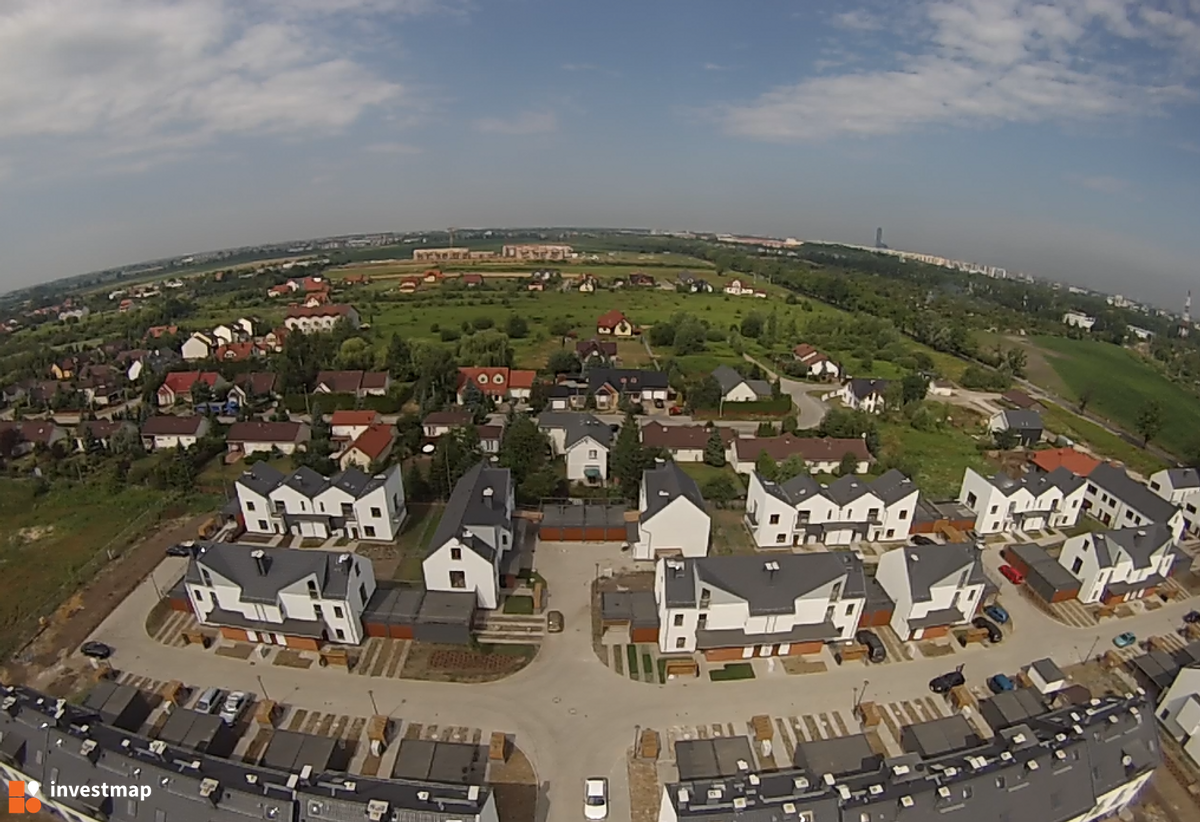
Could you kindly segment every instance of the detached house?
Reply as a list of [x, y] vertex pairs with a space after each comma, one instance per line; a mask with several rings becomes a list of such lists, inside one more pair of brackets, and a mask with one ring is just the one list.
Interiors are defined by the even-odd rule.
[[662, 653], [702, 652], [709, 662], [817, 653], [826, 642], [852, 640], [865, 604], [866, 589], [861, 560], [850, 551], [762, 556], [747, 555], [658, 560], [654, 590], [659, 613], [659, 643]]
[[1148, 525], [1154, 523], [1166, 523], [1170, 528], [1174, 539], [1179, 540], [1183, 534], [1185, 518], [1181, 508], [1132, 478], [1125, 470], [1110, 463], [1101, 463], [1089, 473], [1086, 479], [1083, 509], [1105, 525], [1114, 528], [1123, 528]]
[[989, 430], [994, 433], [1007, 430], [1016, 433], [1018, 444], [1027, 447], [1031, 447], [1041, 440], [1044, 428], [1040, 414], [1036, 411], [1030, 409], [1000, 410], [989, 419]]
[[951, 627], [969, 622], [981, 606], [987, 581], [983, 568], [980, 550], [972, 545], [960, 544], [907, 546], [884, 553], [880, 558], [875, 579], [894, 602], [891, 627], [902, 640], [918, 640], [945, 636]]
[[723, 452], [729, 449], [731, 443], [738, 435], [736, 430], [728, 427], [708, 427], [700, 425], [666, 425], [653, 421], [640, 428], [641, 443], [648, 448], [662, 448], [670, 454], [674, 462], [685, 463], [696, 463], [703, 462], [705, 453], [712, 431], [717, 431], [721, 439]]
[[755, 292], [753, 288], [747, 286], [741, 279], [732, 279], [723, 289], [723, 293], [734, 296], [752, 296]]
[[881, 413], [885, 407], [885, 393], [889, 385], [889, 381], [880, 379], [853, 378], [844, 382], [841, 391], [837, 395], [847, 407], [872, 413]]
[[331, 331], [338, 322], [344, 321], [354, 328], [359, 328], [360, 318], [358, 313], [351, 305], [327, 305], [305, 306], [292, 305], [288, 307], [283, 325], [290, 331], [297, 331], [305, 334]]
[[639, 492], [639, 515], [636, 525], [636, 538], [630, 539], [633, 558], [639, 560], [653, 560], [663, 556], [703, 557], [707, 555], [710, 541], [711, 522], [697, 483], [674, 462], [666, 462], [644, 471]]
[[734, 369], [726, 365], [722, 365], [713, 371], [712, 376], [720, 387], [721, 397], [724, 402], [751, 402], [771, 399], [772, 394], [771, 384], [764, 380], [751, 380], [744, 377]]
[[871, 457], [864, 441], [858, 438], [810, 438], [785, 435], [774, 437], [738, 437], [733, 439], [727, 457], [737, 473], [749, 475], [754, 469], [759, 456], [765, 453], [779, 464], [793, 455], [803, 459], [812, 473], [833, 473], [839, 469], [842, 461], [848, 453], [856, 460], [855, 473], [865, 473], [869, 468]]
[[428, 439], [435, 439], [445, 435], [457, 428], [465, 428], [473, 423], [472, 415], [464, 410], [448, 410], [431, 412], [425, 416], [422, 422], [424, 436]]
[[114, 437], [120, 434], [134, 435], [138, 430], [132, 422], [126, 421], [91, 420], [81, 422], [74, 435], [74, 446], [76, 451], [85, 452], [89, 441], [96, 443], [105, 450], [109, 450]]
[[423, 561], [423, 577], [428, 591], [473, 593], [480, 608], [491, 609], [498, 607], [503, 576], [510, 585], [518, 570], [520, 551], [514, 543], [516, 531], [513, 516], [515, 505], [510, 471], [478, 463], [457, 482], [430, 543], [430, 551]]
[[355, 465], [365, 470], [387, 458], [392, 452], [396, 439], [396, 428], [390, 424], [378, 423], [370, 426], [351, 441], [348, 446], [338, 457], [339, 465], [344, 471]]
[[1165, 500], [1181, 508], [1183, 512], [1185, 532], [1194, 532], [1200, 528], [1200, 517], [1197, 512], [1200, 501], [1200, 472], [1195, 468], [1162, 469], [1149, 477], [1149, 489]]
[[189, 361], [202, 360], [212, 356], [218, 345], [217, 341], [211, 336], [207, 334], [196, 332], [191, 334], [181, 347], [181, 355], [184, 360]]
[[585, 367], [593, 362], [604, 364], [614, 362], [617, 358], [617, 342], [592, 339], [584, 341], [577, 342], [575, 348], [576, 354], [581, 362]]
[[802, 474], [781, 484], [764, 479], [756, 471], [751, 472], [746, 504], [745, 522], [758, 547], [792, 546], [806, 544], [846, 545], [860, 541], [905, 540], [910, 532], [919, 496], [918, 489], [908, 477], [893, 469], [869, 483], [852, 476], [843, 476], [824, 488], [811, 475]]
[[809, 377], [837, 379], [841, 374], [841, 368], [826, 355], [807, 343], [803, 343], [796, 346], [793, 350], [793, 356], [796, 361], [807, 366]]
[[959, 494], [959, 501], [976, 514], [975, 532], [982, 535], [1020, 530], [1025, 531], [1074, 527], [1084, 507], [1086, 481], [1063, 466], [1048, 473], [1025, 474], [1016, 480], [1000, 472], [988, 479], [967, 467]]
[[614, 309], [600, 316], [597, 321], [597, 334], [602, 336], [628, 338], [634, 335], [634, 326], [621, 311]]
[[171, 372], [165, 376], [163, 384], [159, 388], [156, 395], [157, 404], [161, 407], [169, 407], [178, 401], [182, 401], [190, 404], [194, 402], [193, 391], [197, 385], [202, 383], [209, 389], [211, 393], [221, 389], [228, 384], [218, 372], [194, 372]]
[[317, 376], [314, 393], [352, 394], [360, 398], [368, 396], [386, 396], [391, 386], [390, 374], [386, 372], [364, 371], [320, 371]]
[[285, 534], [324, 539], [335, 537], [387, 541], [395, 539], [407, 514], [404, 490], [398, 465], [374, 477], [352, 467], [328, 478], [305, 466], [287, 475], [261, 461], [249, 468], [235, 483], [241, 516], [248, 532], [258, 534]]
[[181, 447], [186, 449], [196, 444], [199, 439], [207, 435], [209, 428], [208, 418], [199, 415], [185, 416], [157, 415], [149, 418], [142, 424], [141, 431], [143, 446], [146, 450], [155, 450]]
[[647, 405], [657, 400], [667, 401], [669, 394], [669, 377], [665, 372], [635, 369], [591, 368], [587, 375], [587, 389], [594, 398], [598, 410], [609, 410], [617, 408], [622, 397], [632, 403]]
[[537, 419], [538, 428], [549, 437], [553, 455], [566, 457], [566, 479], [573, 481], [596, 483], [606, 482], [608, 477], [608, 457], [613, 437], [611, 428], [590, 414], [567, 412], [543, 412]]
[[261, 452], [267, 453], [276, 450], [284, 454], [292, 454], [306, 449], [311, 437], [311, 428], [306, 424], [298, 422], [278, 422], [245, 421], [234, 423], [229, 429], [226, 439], [228, 453], [238, 457]]
[[1087, 603], [1102, 602], [1107, 605], [1152, 595], [1170, 574], [1177, 555], [1175, 536], [1166, 523], [1154, 523], [1141, 527], [1125, 528], [1103, 532], [1082, 534], [1068, 539], [1063, 545], [1058, 563], [1080, 582], [1078, 600]]
[[41, 445], [48, 448], [67, 438], [67, 433], [53, 422], [45, 420], [11, 421], [0, 421], [0, 432], [7, 430], [15, 431], [17, 435], [17, 440], [14, 450], [14, 456], [20, 456], [30, 453], [36, 446]]
[[350, 553], [258, 547], [224, 543], [205, 543], [189, 561], [184, 582], [194, 614], [200, 623], [218, 628], [225, 639], [278, 645], [305, 650], [318, 650], [325, 641], [357, 646], [364, 638], [361, 615], [376, 586], [371, 560]]
[[456, 392], [457, 403], [462, 404], [467, 400], [467, 387], [473, 385], [485, 396], [497, 401], [510, 400], [527, 400], [530, 396], [537, 372], [533, 370], [512, 369], [505, 367], [460, 367]]
[[331, 415], [330, 426], [332, 440], [352, 441], [373, 425], [380, 423], [382, 419], [378, 412], [370, 410], [337, 410]]

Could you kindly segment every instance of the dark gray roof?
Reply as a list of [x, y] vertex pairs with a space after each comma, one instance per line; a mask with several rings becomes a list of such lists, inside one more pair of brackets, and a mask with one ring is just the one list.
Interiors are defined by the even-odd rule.
[[884, 395], [890, 383], [887, 379], [852, 378], [848, 382], [851, 393], [860, 400], [864, 399], [874, 394]]
[[[357, 499], [383, 485], [383, 479], [368, 474], [356, 467], [351, 467], [331, 477], [328, 484], [337, 487]], [[397, 466], [390, 470], [400, 470]]]
[[650, 591], [628, 591], [624, 592], [603, 592], [601, 599], [601, 620], [606, 621], [628, 621], [633, 628], [650, 628], [659, 626], [659, 617], [654, 593]]
[[1039, 496], [1051, 487], [1057, 487], [1064, 495], [1068, 495], [1076, 491], [1086, 483], [1085, 478], [1077, 475], [1066, 467], [1061, 466], [1050, 472], [1026, 475], [1021, 479], [1028, 480], [1028, 487], [1035, 497]]
[[719, 366], [713, 371], [711, 376], [717, 381], [723, 395], [727, 393], [745, 381], [745, 377], [731, 367], [723, 364]]
[[665, 569], [668, 605], [674, 607], [696, 606], [697, 599], [696, 582], [679, 582], [693, 577], [701, 585], [722, 590], [747, 602], [751, 615], [793, 613], [797, 597], [842, 579], [844, 591], [865, 596], [861, 562], [855, 554], [846, 550], [817, 553], [766, 555], [715, 556], [671, 561]]
[[241, 612], [216, 607], [211, 609], [206, 617], [207, 624], [257, 631], [268, 631], [274, 633], [282, 633], [286, 635], [319, 639], [325, 636], [325, 624], [323, 620], [308, 620], [290, 617], [278, 622], [271, 622], [248, 618]]
[[1117, 498], [1152, 522], [1166, 522], [1174, 515], [1178, 507], [1154, 493], [1146, 486], [1129, 476], [1124, 469], [1103, 461], [1088, 474], [1086, 481], [1103, 489]]
[[1020, 688], [1002, 692], [980, 703], [980, 713], [995, 732], [1026, 721], [1030, 718], [1044, 713], [1047, 707], [1039, 692], [1030, 688]]
[[823, 493], [823, 486], [808, 473], [802, 473], [780, 484], [759, 476], [759, 481], [767, 492], [787, 503], [794, 506], [816, 494]]
[[748, 387], [760, 398], [767, 398], [771, 397], [773, 390], [771, 384], [764, 380], [754, 379], [750, 379], [745, 381]]
[[1178, 468], [1168, 469], [1167, 473], [1171, 483], [1172, 488], [1177, 489], [1196, 488], [1200, 488], [1200, 472], [1195, 468], [1187, 467], [1185, 468]]
[[587, 370], [588, 390], [593, 393], [606, 384], [624, 393], [646, 390], [666, 390], [669, 386], [669, 378], [666, 372], [649, 370], [631, 369], [597, 368], [593, 367]]
[[1003, 417], [1006, 427], [1012, 430], [1041, 431], [1044, 427], [1040, 414], [1036, 411], [1028, 409], [1010, 409], [1002, 412]]
[[328, 486], [328, 480], [315, 470], [307, 466], [302, 466], [291, 474], [284, 480], [284, 484], [306, 497], [311, 498], [316, 496]]
[[[430, 552], [436, 551], [453, 538], [458, 538], [466, 545], [490, 561], [494, 555], [491, 548], [480, 540], [466, 538], [464, 532], [473, 527], [500, 526], [512, 531], [512, 524], [507, 507], [512, 473], [506, 468], [494, 468], [480, 462], [467, 471], [457, 482], [444, 510], [441, 519], [430, 543]], [[484, 493], [490, 489], [490, 494]]]
[[801, 742], [796, 746], [793, 759], [794, 766], [804, 770], [813, 776], [815, 781], [823, 778], [825, 774], [841, 775], [858, 773], [877, 770], [884, 758], [873, 751], [865, 734], [854, 734], [847, 736]]
[[980, 738], [966, 719], [959, 713], [950, 716], [905, 727], [902, 733], [901, 744], [906, 751], [917, 753], [926, 758], [936, 757], [950, 752], [963, 750], [974, 747], [979, 744]]
[[915, 602], [928, 602], [932, 599], [931, 589], [943, 580], [960, 575], [964, 570], [971, 569], [972, 573], [967, 582], [972, 582], [972, 576], [982, 576], [980, 551], [971, 544], [949, 544], [906, 546], [894, 550], [903, 550], [910, 588]]
[[1156, 522], [1140, 527], [1123, 528], [1094, 534], [1093, 542], [1097, 547], [1098, 554], [1102, 543], [1110, 555], [1116, 555], [1115, 547], [1128, 555], [1137, 569], [1149, 568], [1153, 555], [1174, 544], [1173, 533], [1165, 523]]
[[487, 749], [479, 745], [416, 739], [402, 740], [392, 771], [392, 777], [431, 781], [446, 784], [483, 785], [487, 762]]
[[918, 490], [912, 480], [901, 472], [895, 469], [891, 469], [870, 483], [870, 490], [886, 504], [890, 505], [906, 498]]
[[642, 521], [647, 521], [677, 498], [682, 496], [688, 499], [703, 513], [704, 501], [697, 483], [673, 461], [669, 461], [643, 472], [643, 483], [646, 499], [646, 507], [640, 517]]
[[[189, 583], [202, 584], [201, 566], [241, 587], [243, 601], [269, 603], [276, 603], [280, 590], [310, 576], [315, 577], [318, 590], [325, 599], [345, 599], [355, 562], [370, 562], [365, 559], [328, 551], [264, 547], [225, 543], [200, 543], [194, 556], [189, 560], [185, 578]], [[266, 572], [262, 573], [254, 554], [263, 554]], [[349, 557], [349, 561], [339, 562], [339, 557]]]
[[279, 729], [274, 731], [259, 761], [262, 765], [288, 772], [298, 772], [308, 765], [318, 772], [326, 770], [332, 757], [338, 740], [332, 737], [312, 735], [284, 729]]
[[870, 486], [862, 480], [852, 475], [847, 475], [839, 478], [824, 489], [824, 495], [840, 507], [844, 506], [871, 492]]
[[1051, 658], [1042, 658], [1031, 663], [1030, 668], [1036, 671], [1045, 682], [1065, 681], [1066, 677], [1064, 673], [1055, 663]]
[[281, 484], [285, 478], [284, 474], [277, 469], [265, 462], [257, 462], [240, 476], [238, 482], [264, 497]]
[[866, 601], [863, 609], [868, 612], [885, 611], [894, 610], [895, 602], [873, 575], [863, 573], [865, 597]]
[[694, 564], [682, 560], [666, 559], [664, 570], [664, 596], [666, 608], [697, 607], [697, 594], [696, 575]]
[[429, 624], [471, 624], [476, 608], [476, 597], [472, 591], [426, 591], [421, 603], [418, 615], [418, 622]]
[[948, 607], [927, 612], [923, 617], [915, 618], [910, 618], [906, 620], [908, 627], [913, 631], [926, 628], [959, 624], [965, 621], [965, 616], [961, 610], [955, 607]]
[[723, 776], [732, 777], [753, 767], [755, 760], [748, 737], [743, 736], [690, 740], [677, 740], [674, 747], [677, 766], [681, 780], [717, 778]]
[[589, 413], [560, 412], [548, 411], [538, 415], [538, 427], [544, 430], [553, 429], [562, 429], [565, 433], [565, 447], [569, 448], [585, 437], [590, 437], [604, 447], [610, 447], [613, 437], [611, 428]]

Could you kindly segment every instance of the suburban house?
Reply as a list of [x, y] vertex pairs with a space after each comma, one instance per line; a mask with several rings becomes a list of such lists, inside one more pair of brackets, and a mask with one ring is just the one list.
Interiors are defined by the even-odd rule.
[[1181, 508], [1134, 479], [1122, 468], [1109, 463], [1101, 463], [1089, 473], [1086, 479], [1083, 509], [1106, 526], [1120, 528], [1148, 525], [1152, 523], [1165, 523], [1170, 526], [1174, 539], [1179, 540], [1183, 534], [1185, 518]]
[[810, 438], [785, 435], [774, 437], [738, 437], [732, 440], [727, 458], [738, 473], [749, 474], [755, 469], [757, 460], [764, 452], [779, 464], [789, 457], [797, 456], [803, 459], [812, 473], [833, 473], [838, 470], [845, 455], [850, 454], [857, 460], [856, 473], [864, 473], [868, 470], [871, 457], [864, 441], [858, 438]]
[[430, 544], [430, 550], [423, 562], [423, 573], [426, 589], [430, 591], [473, 592], [479, 607], [490, 610], [498, 607], [502, 581], [511, 586], [519, 569], [520, 549], [514, 543], [516, 533], [513, 515], [515, 508], [513, 483], [509, 469], [491, 467], [480, 462], [464, 474], [455, 485]]
[[243, 421], [232, 424], [226, 436], [228, 454], [233, 458], [261, 452], [268, 453], [276, 450], [283, 454], [292, 454], [306, 449], [311, 437], [311, 429], [307, 424], [298, 422], [279, 422]]
[[359, 328], [360, 320], [358, 312], [350, 305], [327, 304], [312, 306], [293, 305], [288, 307], [283, 325], [290, 331], [296, 331], [305, 334], [331, 331], [338, 322], [344, 321], [354, 328]]
[[212, 392], [219, 390], [227, 384], [224, 379], [218, 372], [207, 372], [193, 371], [191, 372], [172, 372], [165, 375], [164, 381], [157, 391], [156, 398], [157, 404], [161, 407], [169, 407], [180, 401], [190, 404], [194, 402], [193, 391], [197, 384], [202, 383]]
[[980, 549], [970, 544], [950, 544], [907, 546], [886, 552], [880, 558], [875, 578], [895, 603], [890, 626], [902, 640], [919, 640], [946, 636], [951, 627], [970, 622], [982, 604], [987, 580], [984, 572]]
[[613, 363], [617, 358], [617, 342], [594, 339], [577, 342], [575, 347], [576, 355], [585, 367], [594, 361], [604, 364]]
[[613, 435], [611, 428], [591, 414], [571, 412], [543, 412], [537, 419], [538, 428], [549, 438], [553, 455], [566, 457], [566, 478], [571, 481], [593, 483], [605, 483], [608, 477], [608, 456], [612, 445]]
[[851, 551], [761, 556], [750, 555], [660, 559], [656, 564], [655, 591], [659, 614], [659, 647], [663, 653], [702, 652], [708, 662], [817, 653], [825, 642], [852, 640], [865, 604], [865, 584], [861, 560]]
[[689, 271], [681, 271], [678, 276], [678, 283], [685, 290], [690, 293], [713, 293], [715, 290], [711, 282], [696, 275]]
[[337, 410], [331, 415], [330, 424], [331, 438], [335, 440], [348, 441], [354, 440], [372, 426], [382, 422], [382, 417], [378, 412], [371, 410]]
[[841, 368], [825, 354], [819, 351], [811, 345], [806, 343], [801, 343], [793, 348], [793, 356], [796, 361], [807, 366], [809, 377], [826, 378], [838, 378], [841, 374]]
[[649, 448], [662, 448], [670, 454], [673, 461], [683, 463], [699, 463], [704, 461], [704, 454], [713, 430], [717, 431], [721, 439], [723, 455], [729, 448], [731, 443], [738, 435], [737, 431], [729, 427], [692, 425], [665, 425], [654, 420], [640, 427], [641, 444]]
[[1026, 393], [1016, 389], [1012, 389], [1000, 395], [1000, 399], [1018, 409], [1028, 410], [1038, 408], [1039, 402]]
[[36, 446], [41, 445], [48, 448], [67, 437], [66, 432], [52, 421], [43, 420], [13, 421], [5, 420], [0, 422], [0, 432], [7, 430], [12, 430], [16, 432], [17, 438], [13, 456], [20, 456], [30, 453]]
[[512, 369], [505, 367], [460, 367], [456, 390], [457, 402], [462, 405], [466, 400], [467, 386], [474, 385], [483, 395], [496, 401], [511, 400], [527, 400], [530, 396], [537, 372], [533, 370]]
[[1171, 685], [1160, 698], [1156, 714], [1163, 730], [1179, 744], [1195, 765], [1200, 766], [1200, 666], [1191, 665], [1180, 669]]
[[1095, 317], [1073, 310], [1064, 313], [1062, 322], [1067, 325], [1085, 330], [1091, 330], [1097, 321]]
[[1080, 534], [1065, 540], [1059, 558], [1059, 564], [1080, 581], [1078, 600], [1087, 603], [1102, 602], [1107, 605], [1152, 595], [1170, 574], [1177, 555], [1175, 544], [1176, 536], [1168, 524], [1159, 522], [1139, 527], [1130, 527], [1102, 532]]
[[657, 400], [665, 401], [670, 397], [669, 376], [666, 372], [649, 370], [590, 367], [584, 377], [564, 377], [556, 384], [547, 388], [548, 408], [554, 411], [584, 409], [591, 397], [597, 411], [613, 411], [619, 408], [622, 399], [634, 404], [648, 405]]
[[1001, 472], [988, 479], [968, 467], [965, 472], [958, 500], [976, 514], [975, 531], [979, 534], [992, 534], [1018, 530], [1035, 531], [1051, 528], [1069, 528], [1075, 525], [1084, 506], [1085, 480], [1062, 466], [1049, 473], [1030, 473], [1014, 479]]
[[234, 402], [240, 407], [251, 405], [260, 400], [271, 400], [275, 395], [275, 389], [278, 379], [276, 374], [269, 372], [244, 372], [234, 377], [234, 384], [227, 396], [227, 401]]
[[755, 290], [739, 279], [733, 279], [722, 289], [725, 294], [736, 296], [754, 296]]
[[871, 413], [881, 413], [885, 406], [885, 393], [889, 385], [889, 381], [881, 379], [853, 378], [844, 382], [840, 392], [833, 395], [839, 397], [846, 406], [852, 409], [865, 411]]
[[994, 433], [1002, 431], [1011, 431], [1016, 434], [1018, 444], [1027, 447], [1031, 447], [1041, 440], [1044, 429], [1044, 425], [1040, 415], [1037, 411], [1029, 409], [1019, 409], [1015, 410], [1003, 410], [996, 413], [989, 419], [989, 430]]
[[840, 477], [828, 486], [821, 486], [810, 474], [801, 474], [780, 484], [763, 478], [755, 471], [751, 471], [744, 520], [758, 547], [792, 546], [806, 544], [846, 545], [861, 541], [887, 541], [908, 539], [919, 496], [918, 489], [908, 477], [893, 468], [870, 483], [853, 476]]
[[473, 423], [473, 418], [469, 411], [453, 409], [449, 410], [431, 412], [422, 419], [423, 435], [428, 439], [436, 439], [449, 433], [454, 429], [467, 427]]
[[376, 423], [368, 427], [349, 442], [347, 446], [338, 457], [339, 466], [344, 470], [354, 466], [367, 470], [390, 455], [396, 442], [396, 430], [394, 426], [384, 423]]
[[614, 309], [600, 316], [597, 321], [597, 335], [602, 336], [628, 338], [634, 335], [634, 326], [621, 311]]
[[181, 346], [181, 356], [186, 361], [193, 361], [207, 359], [217, 350], [218, 342], [211, 336], [201, 332], [193, 332]]
[[713, 371], [712, 376], [720, 386], [722, 402], [748, 402], [772, 399], [772, 388], [769, 382], [762, 380], [751, 380], [744, 377], [734, 369], [726, 365], [720, 365]]
[[654, 287], [656, 283], [655, 278], [651, 275], [641, 272], [631, 272], [628, 276], [628, 280], [631, 286], [644, 287]]
[[85, 452], [89, 441], [98, 445], [105, 450], [109, 450], [113, 438], [119, 434], [136, 435], [137, 429], [135, 425], [128, 421], [91, 420], [81, 422], [75, 432], [74, 437], [74, 447], [76, 451]]
[[391, 376], [386, 372], [352, 370], [354, 371], [318, 371], [314, 393], [340, 394], [352, 394], [360, 398], [368, 396], [386, 396], [391, 386]]
[[638, 519], [636, 523], [636, 538], [632, 538], [634, 534], [634, 523], [630, 523], [631, 549], [635, 560], [655, 560], [662, 556], [702, 557], [707, 555], [710, 541], [711, 522], [697, 483], [676, 464], [668, 461], [644, 471], [639, 492]]
[[220, 343], [229, 344], [250, 339], [254, 336], [255, 330], [254, 320], [244, 317], [227, 325], [223, 324], [217, 325], [213, 330], [212, 336]]
[[1100, 464], [1100, 460], [1069, 447], [1038, 450], [1029, 455], [1029, 462], [1035, 470], [1044, 473], [1049, 473], [1060, 467], [1065, 468], [1075, 475], [1082, 477], [1087, 477], [1095, 467]]
[[498, 454], [503, 440], [504, 429], [504, 425], [498, 425], [482, 424], [475, 427], [480, 439], [480, 448], [483, 453], [487, 455]]
[[376, 586], [371, 560], [350, 553], [282, 548], [266, 548], [225, 543], [203, 543], [189, 561], [184, 580], [192, 610], [200, 624], [218, 627], [223, 637], [237, 641], [279, 645], [306, 650], [318, 650], [325, 641], [357, 646], [364, 638], [361, 615]]
[[483, 276], [477, 273], [465, 273], [461, 276], [460, 281], [464, 287], [473, 288], [483, 285], [484, 281]]
[[1197, 514], [1197, 508], [1200, 504], [1200, 472], [1195, 468], [1175, 468], [1161, 470], [1150, 476], [1149, 481], [1150, 490], [1167, 501], [1180, 507], [1183, 511], [1185, 532], [1194, 532], [1200, 528], [1200, 519]]
[[307, 467], [301, 467], [287, 476], [263, 461], [250, 466], [235, 482], [241, 517], [248, 533], [268, 535], [287, 534], [320, 539], [339, 538], [391, 541], [395, 539], [407, 514], [404, 490], [398, 465], [374, 477], [352, 467], [328, 478]]
[[143, 445], [146, 450], [155, 450], [181, 447], [186, 449], [196, 444], [198, 440], [206, 435], [209, 430], [208, 418], [200, 415], [183, 416], [157, 415], [149, 417], [142, 425], [141, 434]]

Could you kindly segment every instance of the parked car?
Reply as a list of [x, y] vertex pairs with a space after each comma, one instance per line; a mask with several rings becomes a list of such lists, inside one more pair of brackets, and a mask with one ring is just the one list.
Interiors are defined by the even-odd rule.
[[683, 414], [683, 408], [677, 405], [672, 405], [668, 412], [670, 416], [677, 416]]
[[549, 633], [561, 633], [564, 628], [564, 620], [563, 615], [560, 611], [552, 610], [547, 613], [547, 629]]
[[915, 545], [932, 545], [939, 544], [933, 539], [919, 534], [912, 537], [911, 542]]
[[209, 687], [201, 693], [194, 708], [198, 712], [208, 714], [212, 713], [219, 706], [224, 695], [222, 691], [215, 687]]
[[655, 399], [653, 402], [655, 408], [659, 409], [663, 409], [665, 406], [665, 402], [661, 399]]
[[932, 692], [938, 694], [945, 694], [950, 692], [954, 687], [958, 687], [965, 684], [965, 678], [961, 671], [956, 670], [936, 677], [929, 682], [929, 687]]
[[96, 641], [89, 641], [84, 643], [80, 647], [80, 653], [88, 657], [102, 660], [107, 659], [113, 654], [114, 650], [112, 647], [104, 643]]
[[879, 637], [871, 631], [867, 630], [860, 630], [855, 635], [855, 640], [860, 644], [867, 646], [869, 650], [868, 658], [871, 663], [879, 663], [885, 660], [887, 655], [885, 646]]
[[1008, 613], [1001, 605], [994, 604], [984, 607], [984, 613], [995, 622], [1001, 625], [1007, 624], [1011, 618]]
[[588, 778], [585, 782], [585, 795], [584, 814], [586, 819], [593, 820], [602, 820], [606, 818], [608, 810], [607, 803], [607, 778]]
[[190, 557], [192, 554], [192, 548], [194, 543], [187, 542], [170, 545], [166, 550], [167, 556], [184, 557]]
[[989, 643], [1000, 643], [1003, 639], [1003, 633], [997, 625], [985, 617], [977, 617], [972, 620], [973, 626], [987, 631]]
[[1200, 611], [1192, 610], [1185, 614], [1183, 618], [1183, 621], [1188, 624], [1195, 624], [1200, 623]]
[[1118, 648], [1125, 648], [1135, 644], [1137, 640], [1136, 635], [1131, 632], [1124, 632], [1113, 639], [1113, 644]]
[[1013, 566], [1005, 564], [1000, 566], [999, 571], [1008, 581], [1015, 585], [1020, 585], [1025, 582], [1025, 578], [1023, 574]]
[[1003, 674], [998, 674], [991, 677], [986, 681], [989, 688], [993, 693], [998, 694], [1002, 692], [1015, 690], [1015, 685], [1009, 677]]
[[249, 696], [244, 692], [238, 691], [232, 691], [226, 698], [219, 716], [222, 721], [231, 726], [236, 723], [246, 705]]

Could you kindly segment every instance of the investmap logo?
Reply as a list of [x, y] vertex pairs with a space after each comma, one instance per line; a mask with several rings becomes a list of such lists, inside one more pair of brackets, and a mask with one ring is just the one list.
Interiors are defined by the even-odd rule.
[[42, 803], [36, 796], [41, 786], [37, 782], [8, 781], [8, 814], [35, 814], [42, 810]]

